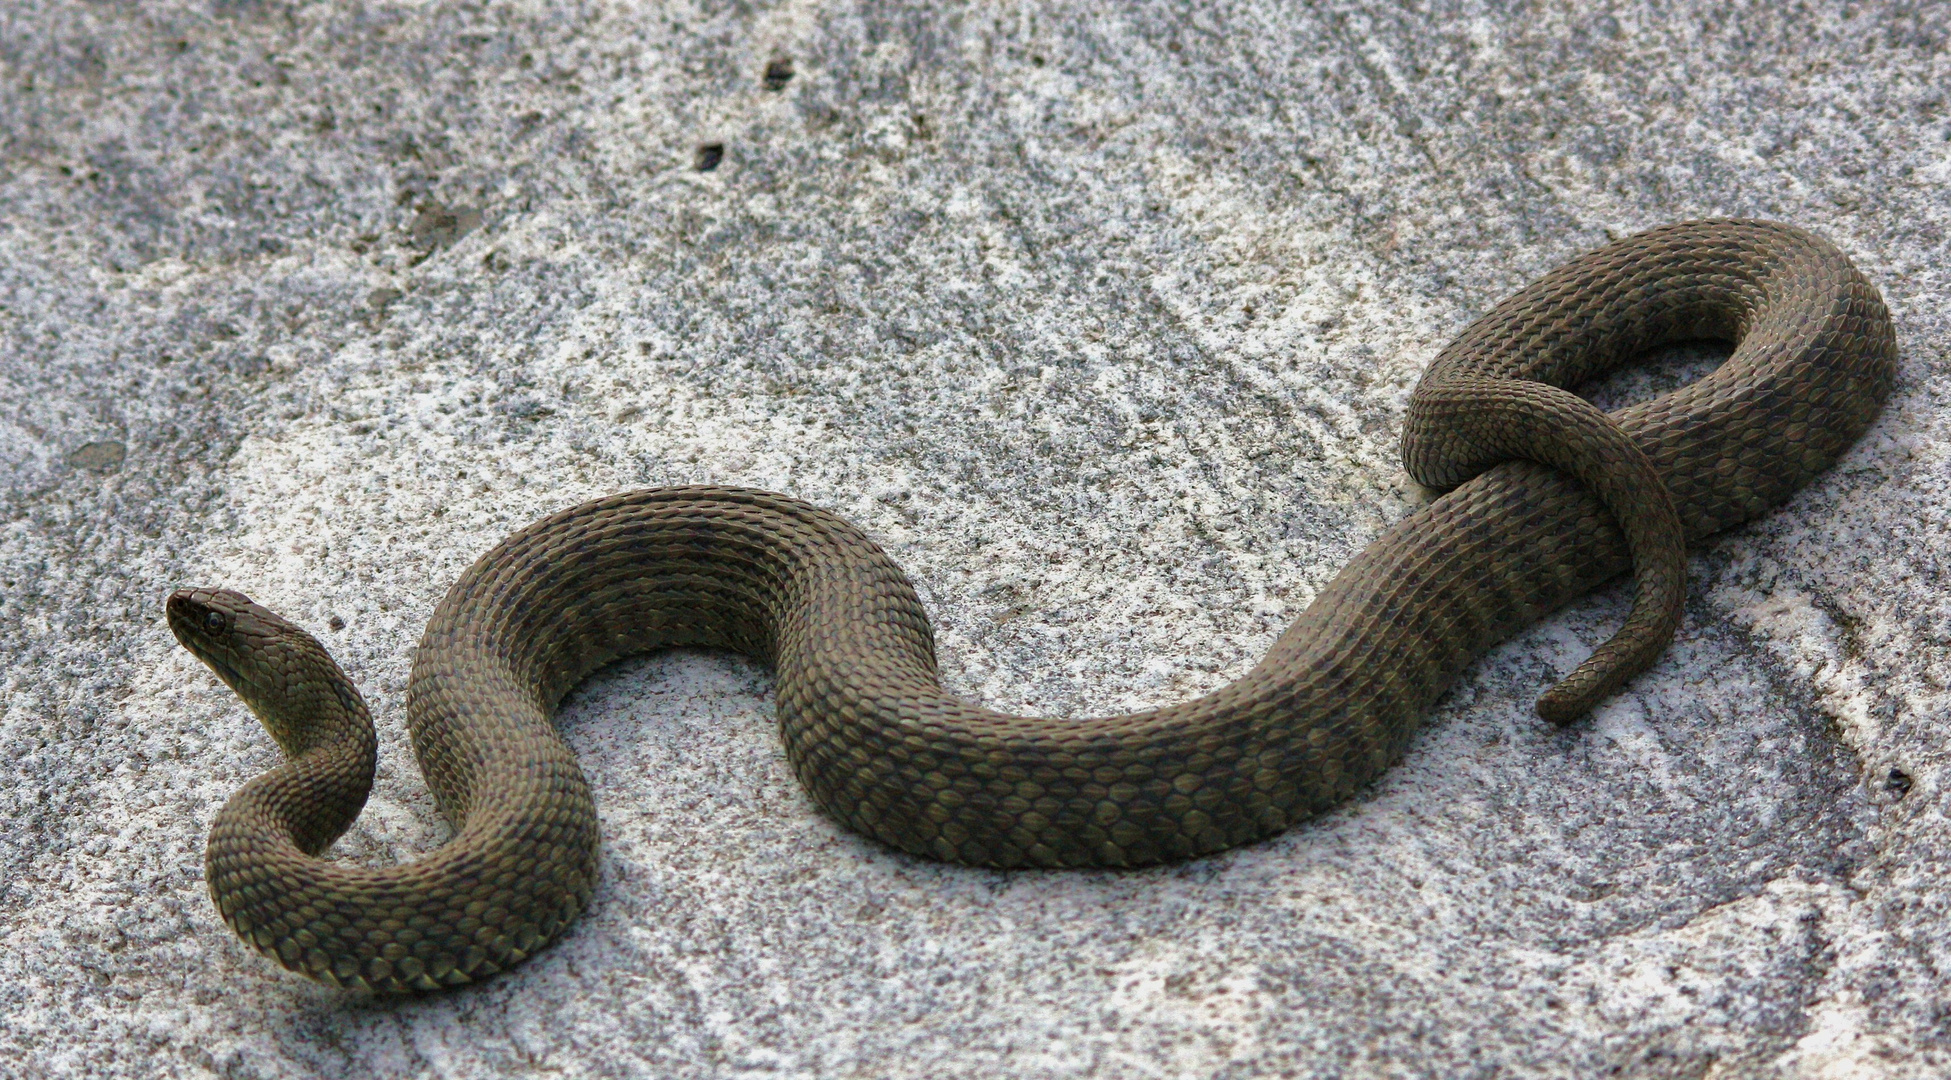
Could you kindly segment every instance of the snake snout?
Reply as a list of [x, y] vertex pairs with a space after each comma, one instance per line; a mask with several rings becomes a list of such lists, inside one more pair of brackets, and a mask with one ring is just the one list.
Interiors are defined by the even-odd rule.
[[183, 588], [172, 593], [166, 603], [166, 615], [172, 630], [185, 645], [189, 646], [191, 637], [212, 637], [225, 633], [236, 625], [238, 616], [256, 607], [248, 597], [234, 590], [203, 588]]
[[226, 589], [188, 588], [175, 591], [166, 602], [166, 619], [180, 644], [220, 673], [235, 687], [239, 649], [238, 637], [247, 633], [260, 621], [253, 616], [263, 610], [241, 593]]
[[255, 605], [244, 595], [230, 590], [201, 588], [187, 588], [174, 591], [166, 602], [166, 619], [179, 643], [218, 674], [232, 689], [248, 700], [254, 687], [239, 659], [239, 650], [232, 638], [240, 629], [240, 617]]

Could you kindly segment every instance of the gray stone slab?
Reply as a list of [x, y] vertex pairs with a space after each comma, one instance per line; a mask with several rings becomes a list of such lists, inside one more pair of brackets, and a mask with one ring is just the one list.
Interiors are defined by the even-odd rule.
[[[1951, 1072], [1951, 807], [1947, 225], [1951, 223], [1950, 15], [1943, 4], [1419, 5], [1208, 3], [94, 4], [18, 0], [0, 12], [0, 1076], [1927, 1077]], [[1585, 725], [1552, 731], [1529, 714], [1534, 694], [1606, 636], [1625, 610], [1619, 589], [1578, 604], [1475, 666], [1390, 772], [1347, 807], [1245, 851], [1141, 873], [989, 873], [907, 859], [839, 830], [799, 792], [770, 729], [770, 675], [739, 658], [676, 653], [618, 665], [573, 695], [563, 722], [598, 791], [606, 845], [594, 906], [563, 941], [508, 977], [426, 1000], [366, 1002], [287, 976], [235, 940], [203, 894], [202, 835], [227, 795], [276, 756], [246, 711], [169, 637], [160, 601], [183, 583], [238, 587], [317, 631], [375, 703], [382, 743], [378, 790], [338, 854], [375, 865], [413, 858], [446, 835], [406, 747], [401, 702], [412, 643], [447, 584], [495, 539], [551, 509], [628, 487], [702, 480], [768, 486], [832, 507], [866, 527], [917, 580], [936, 619], [950, 684], [995, 706], [1072, 717], [1185, 698], [1240, 675], [1352, 552], [1426, 499], [1394, 461], [1407, 392], [1440, 345], [1500, 297], [1577, 252], [1652, 224], [1724, 213], [1788, 219], [1835, 239], [1885, 291], [1902, 339], [1902, 381], [1883, 419], [1844, 462], [1774, 515], [1698, 550], [1687, 622], [1669, 656]], [[1623, 401], [1713, 362], [1694, 352], [1604, 390]]]

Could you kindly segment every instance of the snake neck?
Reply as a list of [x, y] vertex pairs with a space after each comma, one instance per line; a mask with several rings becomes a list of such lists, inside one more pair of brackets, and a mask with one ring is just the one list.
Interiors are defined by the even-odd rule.
[[376, 768], [377, 738], [366, 704], [343, 673], [319, 647], [315, 664], [273, 701], [257, 695], [242, 695], [285, 754], [286, 763], [257, 778], [238, 793], [225, 815], [241, 814], [268, 828], [269, 834], [286, 836], [305, 855], [319, 855], [355, 821], [370, 792]]
[[376, 761], [376, 737], [368, 707], [348, 677], [314, 636], [238, 592], [220, 589], [185, 589], [173, 594], [166, 605], [169, 624], [181, 643], [209, 666], [247, 705], [285, 753], [287, 763], [252, 782], [233, 800], [235, 811], [288, 837], [305, 854], [319, 854], [351, 824], [370, 792]]
[[322, 854], [355, 820], [371, 791], [376, 763], [376, 748], [372, 740], [363, 741], [347, 739], [312, 748], [250, 782], [226, 805], [212, 833], [225, 830], [226, 824], [243, 826], [258, 835], [287, 836], [295, 848], [309, 857]]

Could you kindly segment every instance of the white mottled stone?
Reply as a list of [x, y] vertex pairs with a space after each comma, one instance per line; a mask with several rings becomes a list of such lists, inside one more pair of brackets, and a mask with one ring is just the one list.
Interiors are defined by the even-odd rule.
[[[0, 30], [0, 1076], [1259, 1077], [1925, 1077], [1951, 1074], [1951, 730], [1951, 249], [1951, 19], [1940, 4], [1574, 4], [1022, 3], [94, 3], [16, 0]], [[1561, 733], [1531, 716], [1530, 701], [1617, 625], [1623, 590], [1585, 600], [1474, 666], [1392, 770], [1347, 807], [1245, 851], [1140, 873], [990, 873], [892, 855], [825, 820], [793, 782], [772, 729], [767, 671], [736, 657], [673, 653], [617, 665], [572, 695], [563, 723], [598, 793], [606, 845], [594, 906], [565, 939], [513, 973], [464, 991], [398, 1003], [355, 999], [283, 973], [230, 935], [203, 893], [202, 835], [228, 793], [276, 760], [269, 738], [163, 626], [161, 599], [186, 583], [237, 587], [316, 631], [375, 703], [383, 750], [374, 801], [336, 852], [377, 865], [415, 857], [446, 835], [407, 748], [401, 702], [413, 642], [448, 583], [502, 534], [578, 499], [692, 480], [769, 486], [836, 509], [875, 535], [922, 587], [952, 686], [996, 706], [1072, 717], [1182, 699], [1239, 676], [1352, 553], [1425, 499], [1394, 459], [1407, 392], [1440, 345], [1497, 299], [1574, 254], [1645, 226], [1703, 215], [1773, 216], [1829, 235], [1885, 290], [1902, 340], [1902, 379], [1885, 416], [1844, 462], [1767, 519], [1699, 548], [1686, 624], [1667, 658], [1589, 721]], [[1697, 351], [1602, 391], [1618, 402], [1712, 362]]]

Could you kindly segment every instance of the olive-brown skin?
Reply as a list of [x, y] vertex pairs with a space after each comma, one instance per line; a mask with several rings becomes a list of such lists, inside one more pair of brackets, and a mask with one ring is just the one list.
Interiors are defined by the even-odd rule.
[[[1640, 580], [1628, 626], [1540, 704], [1555, 720], [1577, 715], [1659, 654], [1679, 617], [1685, 543], [1756, 517], [1827, 467], [1864, 431], [1892, 387], [1897, 351], [1881, 298], [1835, 247], [1798, 229], [1757, 221], [1706, 221], [1656, 228], [1579, 258], [1498, 305], [1442, 352], [1412, 399], [1403, 448], [1410, 473], [1431, 486], [1461, 485], [1383, 534], [1332, 581], [1252, 671], [1206, 698], [1141, 713], [1072, 722], [1000, 715], [940, 689], [929, 622], [908, 580], [862, 532], [832, 514], [786, 496], [726, 487], [663, 488], [613, 496], [564, 510], [505, 539], [461, 576], [434, 614], [416, 653], [407, 717], [422, 771], [456, 834], [446, 845], [411, 864], [374, 870], [318, 857], [358, 813], [373, 780], [374, 736], [364, 703], [315, 639], [234, 591], [183, 589], [167, 605], [175, 634], [247, 700], [290, 759], [238, 791], [212, 825], [205, 873], [218, 908], [238, 934], [287, 967], [338, 986], [405, 992], [467, 983], [518, 963], [557, 936], [590, 899], [599, 829], [586, 780], [551, 723], [558, 700], [591, 671], [622, 656], [676, 645], [732, 648], [775, 665], [781, 738], [796, 774], [817, 803], [846, 826], [907, 852], [982, 867], [1132, 866], [1199, 856], [1268, 836], [1345, 800], [1395, 760], [1426, 710], [1482, 652], [1576, 596], [1633, 567]], [[1693, 337], [1736, 342], [1732, 356], [1700, 382], [1607, 416], [1560, 389], [1593, 378], [1660, 344]]]

